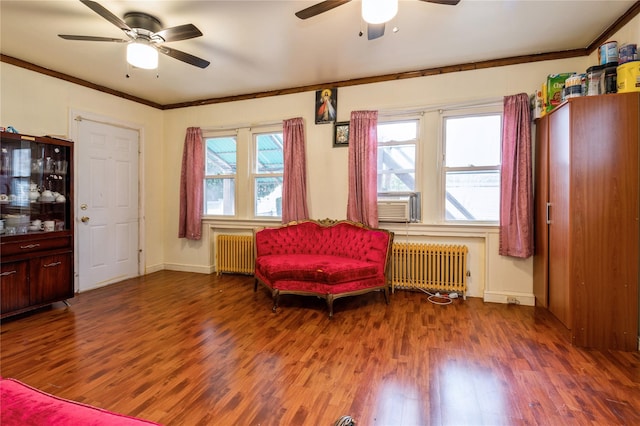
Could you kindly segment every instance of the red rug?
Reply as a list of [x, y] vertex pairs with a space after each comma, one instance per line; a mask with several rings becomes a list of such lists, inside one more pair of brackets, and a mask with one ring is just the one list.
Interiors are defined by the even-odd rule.
[[18, 425], [22, 426], [29, 425], [38, 426], [43, 425], [68, 426], [106, 426], [121, 425], [125, 426], [156, 425], [160, 424], [111, 412], [84, 404], [60, 398], [46, 393], [13, 379], [0, 379], [0, 425], [5, 426]]

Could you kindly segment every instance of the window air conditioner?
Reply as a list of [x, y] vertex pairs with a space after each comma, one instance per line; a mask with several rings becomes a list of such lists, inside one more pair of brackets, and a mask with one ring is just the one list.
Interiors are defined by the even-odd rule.
[[419, 211], [420, 205], [419, 193], [404, 193], [402, 194], [378, 194], [378, 218], [380, 222], [418, 222], [420, 219]]
[[410, 218], [409, 213], [410, 213], [409, 200], [388, 201], [378, 201], [378, 217], [380, 222], [409, 222]]

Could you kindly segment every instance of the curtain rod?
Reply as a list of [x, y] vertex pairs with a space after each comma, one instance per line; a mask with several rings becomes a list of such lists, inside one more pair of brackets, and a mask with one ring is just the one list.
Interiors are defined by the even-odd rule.
[[267, 127], [271, 127], [279, 125], [282, 125], [284, 120], [280, 120], [278, 121], [267, 122], [251, 123], [242, 123], [230, 125], [212, 126], [205, 127], [201, 127], [202, 131], [205, 132], [220, 131], [237, 130], [247, 128], [251, 129]]
[[[385, 110], [383, 109], [379, 110], [379, 116], [385, 117], [390, 116], [413, 115], [422, 114], [435, 111], [444, 111], [467, 108], [498, 105], [503, 103], [503, 97], [498, 98], [492, 98], [456, 104], [443, 104]], [[282, 124], [284, 120], [279, 121], [248, 123], [241, 123], [230, 125], [211, 126], [201, 127], [203, 132], [237, 130], [247, 128], [257, 128], [277, 126]]]
[[416, 107], [392, 109], [387, 110], [383, 109], [379, 110], [379, 117], [406, 115], [421, 114], [437, 111], [447, 111], [451, 110], [486, 106], [501, 105], [503, 101], [503, 96], [498, 98], [491, 98], [455, 104], [445, 104], [429, 105]]

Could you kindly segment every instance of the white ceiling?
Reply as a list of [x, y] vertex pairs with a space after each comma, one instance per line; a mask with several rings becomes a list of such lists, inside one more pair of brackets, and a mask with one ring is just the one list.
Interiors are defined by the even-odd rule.
[[[62, 40], [57, 34], [88, 35], [106, 37], [127, 38], [122, 31], [77, 0], [15, 1], [0, 0], [0, 50], [2, 54], [163, 105], [271, 91], [501, 58], [585, 48], [593, 42], [636, 2], [619, 0], [546, 1], [540, 0], [463, 0], [455, 7], [410, 0], [400, 0], [398, 15], [387, 26], [386, 34], [380, 39], [367, 41], [366, 28], [360, 17], [360, 2], [356, 0], [307, 20], [299, 20], [293, 13], [320, 1], [275, 1], [269, 0], [237, 1], [129, 1], [97, 0], [101, 5], [120, 18], [127, 12], [140, 11], [156, 16], [165, 28], [192, 23], [204, 33], [203, 37], [166, 44], [171, 47], [211, 61], [209, 68], [200, 69], [161, 54], [158, 71], [128, 70], [125, 58], [126, 44]], [[393, 26], [399, 27], [397, 34], [390, 31]], [[359, 37], [359, 30], [364, 30], [366, 35]]]

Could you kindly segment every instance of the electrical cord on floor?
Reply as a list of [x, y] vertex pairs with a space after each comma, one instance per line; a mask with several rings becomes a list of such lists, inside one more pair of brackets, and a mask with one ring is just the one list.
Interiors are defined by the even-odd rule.
[[432, 293], [420, 287], [419, 290], [429, 295], [427, 299], [430, 302], [437, 305], [447, 305], [452, 303], [454, 299], [458, 297], [458, 293], [442, 294], [438, 293], [440, 292]]
[[[454, 292], [448, 294], [432, 293], [425, 289], [419, 287], [415, 287], [419, 290], [429, 295], [428, 296], [427, 300], [432, 303], [438, 305], [447, 305], [452, 303], [454, 298], [455, 299], [459, 297], [458, 293]], [[409, 241], [409, 233], [408, 226], [409, 222], [405, 220], [405, 235], [406, 245], [410, 244]]]

